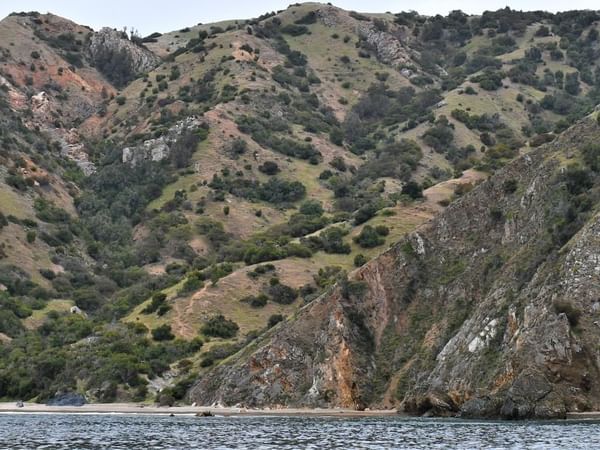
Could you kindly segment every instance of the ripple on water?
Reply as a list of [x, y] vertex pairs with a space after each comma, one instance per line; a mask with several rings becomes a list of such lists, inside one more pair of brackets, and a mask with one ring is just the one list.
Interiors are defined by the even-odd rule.
[[401, 449], [582, 449], [593, 448], [600, 435], [600, 422], [502, 422], [464, 421], [444, 419], [410, 419], [397, 417], [367, 418], [280, 417], [224, 417], [201, 418], [186, 416], [84, 415], [0, 415], [0, 449], [101, 449], [122, 450], [149, 449], [163, 450], [180, 449], [374, 449], [390, 448]]

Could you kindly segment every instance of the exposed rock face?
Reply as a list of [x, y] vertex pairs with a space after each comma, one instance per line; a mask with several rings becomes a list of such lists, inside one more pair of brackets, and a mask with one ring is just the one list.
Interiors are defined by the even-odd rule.
[[46, 112], [49, 106], [49, 102], [48, 95], [43, 90], [37, 94], [31, 97], [31, 106], [34, 113], [42, 112]]
[[125, 37], [122, 32], [106, 27], [91, 36], [88, 50], [91, 58], [101, 72], [102, 71], [108, 79], [118, 86], [122, 85], [134, 77], [140, 74], [151, 70], [158, 66], [161, 61], [159, 57], [144, 47], [137, 45]]
[[86, 176], [88, 176], [95, 172], [96, 168], [94, 164], [90, 161], [84, 145], [81, 141], [81, 139], [75, 128], [69, 129], [50, 127], [44, 124], [48, 124], [52, 115], [52, 104], [48, 95], [44, 90], [32, 96], [30, 101], [32, 114], [37, 120], [29, 124], [31, 129], [41, 123], [47, 134], [60, 144], [62, 154], [76, 163]]
[[411, 65], [412, 51], [408, 47], [403, 45], [402, 40], [406, 38], [401, 27], [397, 28], [394, 25], [394, 33], [377, 29], [371, 21], [361, 21], [354, 19], [346, 12], [332, 6], [322, 6], [317, 12], [319, 18], [323, 24], [329, 27], [350, 27], [356, 29], [361, 39], [365, 41], [368, 47], [373, 50], [379, 60], [385, 64], [398, 68]]
[[[63, 18], [50, 14], [28, 13], [10, 16], [0, 21], [0, 36], [15, 36], [11, 52], [2, 54], [3, 63], [0, 87], [6, 91], [9, 107], [18, 114], [23, 114], [23, 124], [31, 130], [40, 130], [47, 134], [51, 140], [60, 144], [62, 154], [73, 160], [88, 176], [96, 169], [90, 161], [82, 141], [72, 129], [98, 112], [104, 98], [117, 92], [100, 72], [90, 67], [86, 55], [88, 39], [93, 37], [93, 31]], [[35, 71], [30, 68], [38, 66]]]
[[412, 64], [411, 57], [411, 51], [402, 45], [401, 41], [395, 36], [388, 32], [377, 30], [371, 23], [365, 24], [360, 23], [357, 28], [359, 36], [366, 41], [369, 46], [373, 48], [379, 60], [384, 63], [397, 68], [401, 68]]
[[[563, 241], [552, 231], [572, 200], [566, 188], [564, 154], [594, 141], [600, 131], [596, 122], [590, 119], [566, 131], [559, 139], [518, 159], [452, 205], [432, 221], [353, 274], [353, 281], [340, 284], [329, 293], [304, 308], [294, 320], [281, 324], [266, 337], [199, 380], [190, 392], [191, 400], [201, 404], [221, 404], [368, 407], [400, 406], [410, 413], [515, 418], [559, 418], [569, 411], [600, 409], [600, 214], [588, 213]], [[505, 187], [516, 183], [517, 189], [507, 194]]]
[[193, 130], [198, 128], [201, 124], [200, 120], [196, 117], [189, 117], [178, 122], [169, 129], [168, 132], [158, 138], [147, 140], [135, 147], [127, 147], [122, 150], [122, 163], [134, 166], [144, 160], [157, 161], [161, 161], [169, 156], [173, 145], [182, 134], [187, 130]]

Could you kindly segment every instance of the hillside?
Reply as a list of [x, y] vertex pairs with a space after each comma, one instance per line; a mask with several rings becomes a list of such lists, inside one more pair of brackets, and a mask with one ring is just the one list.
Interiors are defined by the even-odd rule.
[[[96, 31], [50, 14], [16, 13], [0, 21], [0, 76], [4, 143], [0, 173], [0, 299], [0, 397], [45, 400], [62, 392], [77, 391], [91, 400], [226, 401], [252, 404], [403, 405], [414, 413], [435, 397], [455, 411], [487, 385], [460, 384], [433, 362], [446, 343], [482, 321], [470, 304], [485, 304], [492, 283], [506, 283], [509, 275], [500, 270], [520, 249], [470, 226], [476, 202], [484, 209], [496, 204], [494, 225], [510, 235], [507, 207], [533, 181], [518, 167], [530, 158], [549, 177], [556, 167], [539, 163], [536, 156], [551, 150], [555, 160], [589, 166], [590, 183], [595, 183], [594, 166], [575, 157], [576, 127], [583, 127], [591, 142], [595, 130], [591, 114], [600, 98], [598, 14], [587, 10], [556, 14], [500, 10], [475, 17], [456, 12], [446, 16], [425, 17], [414, 13], [361, 14], [318, 3], [304, 3], [252, 19], [201, 25], [145, 37], [108, 28]], [[340, 344], [348, 358], [318, 369], [346, 380], [306, 396], [306, 368], [290, 367], [285, 397], [263, 392], [242, 375], [255, 348], [269, 349], [272, 335], [296, 349], [302, 342], [333, 354]], [[424, 274], [406, 287], [394, 270], [404, 265], [401, 242], [415, 230], [432, 230], [453, 219], [454, 247], [431, 239], [428, 259], [417, 263], [454, 286], [438, 265], [450, 264], [459, 302], [452, 329], [438, 317], [450, 298]], [[362, 343], [334, 328], [363, 314], [338, 305], [358, 300], [339, 297], [347, 281], [365, 279], [368, 285], [367, 303], [383, 301], [376, 293], [393, 292], [373, 324], [361, 325], [349, 333], [374, 340]], [[495, 267], [482, 282], [481, 265], [457, 259], [477, 250], [477, 235], [498, 253]], [[429, 319], [419, 325], [387, 327], [390, 318], [411, 322], [399, 297], [411, 297], [411, 308]], [[498, 176], [512, 170], [522, 185], [482, 196]], [[548, 226], [573, 210], [554, 208], [555, 198], [543, 198], [538, 207], [549, 209]], [[373, 350], [390, 365], [384, 368], [357, 361]], [[424, 335], [432, 345], [428, 354], [413, 362]], [[351, 385], [357, 379], [375, 381], [372, 393]], [[424, 382], [423, 374], [437, 369], [436, 390]], [[538, 263], [554, 254], [555, 247], [539, 249]], [[532, 287], [527, 282], [512, 288], [516, 297]], [[230, 392], [228, 383], [241, 377], [247, 382]], [[593, 198], [584, 201], [587, 215], [596, 208]], [[223, 371], [227, 373], [224, 386], [213, 385]], [[325, 322], [340, 313], [339, 322]]]
[[597, 324], [599, 314], [597, 272], [598, 232], [598, 121], [594, 116], [569, 129], [559, 139], [519, 158], [434, 218], [309, 305], [294, 319], [276, 329], [199, 381], [191, 390], [191, 400], [206, 404], [216, 403], [228, 404], [362, 407], [388, 407], [400, 403], [407, 412], [510, 418], [562, 418], [567, 411], [598, 410], [597, 351], [599, 338]]

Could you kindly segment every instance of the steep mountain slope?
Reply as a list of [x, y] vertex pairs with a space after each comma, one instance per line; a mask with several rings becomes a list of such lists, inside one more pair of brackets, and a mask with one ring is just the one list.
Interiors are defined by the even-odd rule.
[[152, 69], [160, 62], [159, 58], [148, 50], [129, 40], [126, 33], [106, 28], [97, 33], [89, 28], [51, 14], [44, 15], [35, 12], [14, 14], [0, 21], [0, 37], [3, 43], [0, 69], [1, 73], [0, 83], [8, 89], [10, 106], [23, 115], [29, 128], [39, 127], [52, 139], [60, 144], [62, 153], [78, 163], [88, 176], [93, 170], [89, 150], [85, 148], [77, 128], [83, 121], [97, 114], [103, 114], [104, 104], [117, 93], [115, 87], [123, 86], [144, 71]]
[[[148, 47], [167, 58], [167, 62], [121, 91], [118, 102], [110, 103], [100, 128], [95, 117], [81, 128], [92, 134], [101, 132], [123, 148], [129, 163], [146, 159], [180, 159], [180, 175], [148, 209], [175, 210], [192, 225], [205, 215], [216, 219], [233, 238], [276, 245], [282, 223], [294, 221], [294, 205], [264, 200], [248, 192], [248, 186], [268, 182], [273, 175], [263, 171], [265, 162], [275, 168], [277, 178], [304, 186], [307, 197], [322, 202], [330, 222], [364, 207], [377, 209], [394, 203], [403, 183], [410, 177], [429, 186], [473, 165], [490, 171], [515, 155], [524, 144], [525, 134], [540, 133], [533, 145], [553, 139], [554, 113], [535, 105], [542, 93], [563, 95], [561, 87], [533, 74], [525, 84], [518, 78], [520, 66], [543, 74], [542, 66], [552, 63], [554, 71], [574, 72], [566, 60], [552, 60], [550, 49], [560, 41], [558, 36], [538, 32], [549, 16], [508, 12], [490, 14], [483, 29], [476, 18], [453, 16], [431, 25], [442, 29], [440, 36], [418, 33], [430, 25], [416, 15], [361, 15], [329, 6], [308, 3], [246, 22], [236, 21], [194, 27], [146, 39]], [[165, 143], [193, 117], [198, 115], [208, 135], [193, 154], [174, 155]], [[351, 254], [338, 256], [334, 264], [349, 267], [358, 253], [373, 256], [378, 248], [362, 250], [351, 241], [365, 226], [346, 221], [350, 231], [343, 241], [351, 245]], [[186, 241], [199, 255], [223, 257], [223, 245], [194, 232]], [[390, 150], [399, 153], [389, 165], [375, 163], [386, 143], [406, 138], [414, 139], [420, 149], [410, 156], [408, 146]], [[392, 239], [401, 236], [413, 222], [411, 212], [395, 208], [397, 220], [385, 220]], [[515, 80], [482, 88], [469, 75], [495, 73], [514, 73]], [[163, 271], [169, 263], [182, 261], [162, 249], [160, 261], [147, 267], [150, 271]], [[455, 36], [467, 23], [474, 35], [467, 45]], [[512, 19], [514, 28], [503, 31], [507, 37], [495, 36], [501, 19]], [[535, 61], [522, 58], [529, 46], [544, 49]], [[188, 315], [187, 331], [198, 326], [200, 315]], [[137, 234], [155, 242], [155, 235], [142, 225]], [[190, 304], [200, 304], [207, 291], [201, 291]], [[286, 279], [295, 289], [307, 280]], [[166, 315], [158, 323], [168, 323], [176, 318]], [[130, 318], [143, 321], [149, 319], [137, 313]], [[447, 45], [444, 58], [438, 52], [440, 45]], [[584, 88], [578, 97], [584, 102], [588, 89]], [[447, 68], [428, 63], [435, 58]], [[364, 225], [378, 226], [379, 218]], [[230, 296], [218, 291], [217, 298]], [[266, 259], [282, 259], [272, 254]], [[579, 112], [589, 110], [591, 102]]]
[[[39, 270], [59, 270], [50, 258], [48, 241], [52, 241], [51, 235], [58, 232], [57, 227], [52, 222], [54, 217], [59, 225], [75, 213], [72, 196], [77, 192], [76, 186], [68, 181], [68, 171], [72, 169], [68, 162], [60, 161], [60, 153], [47, 138], [27, 128], [16, 114], [11, 110], [5, 98], [0, 101], [0, 110], [2, 114], [0, 121], [0, 132], [3, 141], [0, 156], [0, 172], [4, 180], [0, 185], [0, 256], [0, 282], [5, 289], [18, 280], [24, 281], [30, 277], [37, 283], [48, 288], [48, 281], [41, 276]], [[48, 207], [55, 204], [55, 210]]]
[[599, 149], [597, 142], [600, 126], [596, 118], [589, 118], [565, 132], [559, 139], [527, 154], [504, 169], [354, 274], [266, 337], [200, 380], [191, 391], [191, 400], [206, 404], [293, 405], [363, 407], [402, 405], [408, 412], [520, 418], [537, 417], [564, 417], [566, 411], [598, 410], [598, 319], [600, 312], [598, 262]]
[[[94, 33], [91, 29], [51, 14], [21, 13], [11, 15], [0, 22], [0, 38], [2, 42], [0, 64], [0, 85], [2, 89], [2, 180], [0, 184], [1, 212], [10, 223], [2, 232], [4, 251], [1, 263], [3, 270], [2, 284], [10, 284], [16, 267], [20, 277], [30, 278], [47, 288], [49, 280], [40, 275], [40, 270], [62, 272], [65, 268], [57, 263], [52, 248], [61, 244], [51, 236], [65, 231], [60, 227], [75, 227], [70, 221], [77, 217], [73, 199], [79, 195], [82, 178], [94, 172], [94, 164], [76, 127], [84, 120], [102, 111], [103, 105], [117, 91], [95, 66], [100, 62], [97, 52], [104, 52], [104, 60], [110, 60], [110, 54], [118, 54], [127, 60], [129, 54], [139, 53], [149, 55], [154, 66], [159, 59], [144, 48], [132, 49], [133, 44], [120, 33], [110, 30]], [[98, 44], [99, 36], [113, 35], [112, 42], [105, 38]], [[82, 243], [64, 235], [65, 243]], [[136, 63], [127, 69], [136, 74]]]

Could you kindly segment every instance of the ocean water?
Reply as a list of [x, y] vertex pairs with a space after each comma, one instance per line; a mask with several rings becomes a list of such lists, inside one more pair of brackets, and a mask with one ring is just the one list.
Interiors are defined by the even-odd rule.
[[600, 448], [600, 422], [495, 422], [440, 419], [410, 419], [397, 417], [369, 418], [283, 417], [217, 417], [120, 415], [0, 414], [0, 449], [107, 449], [115, 450], [152, 449], [393, 449], [585, 449]]

